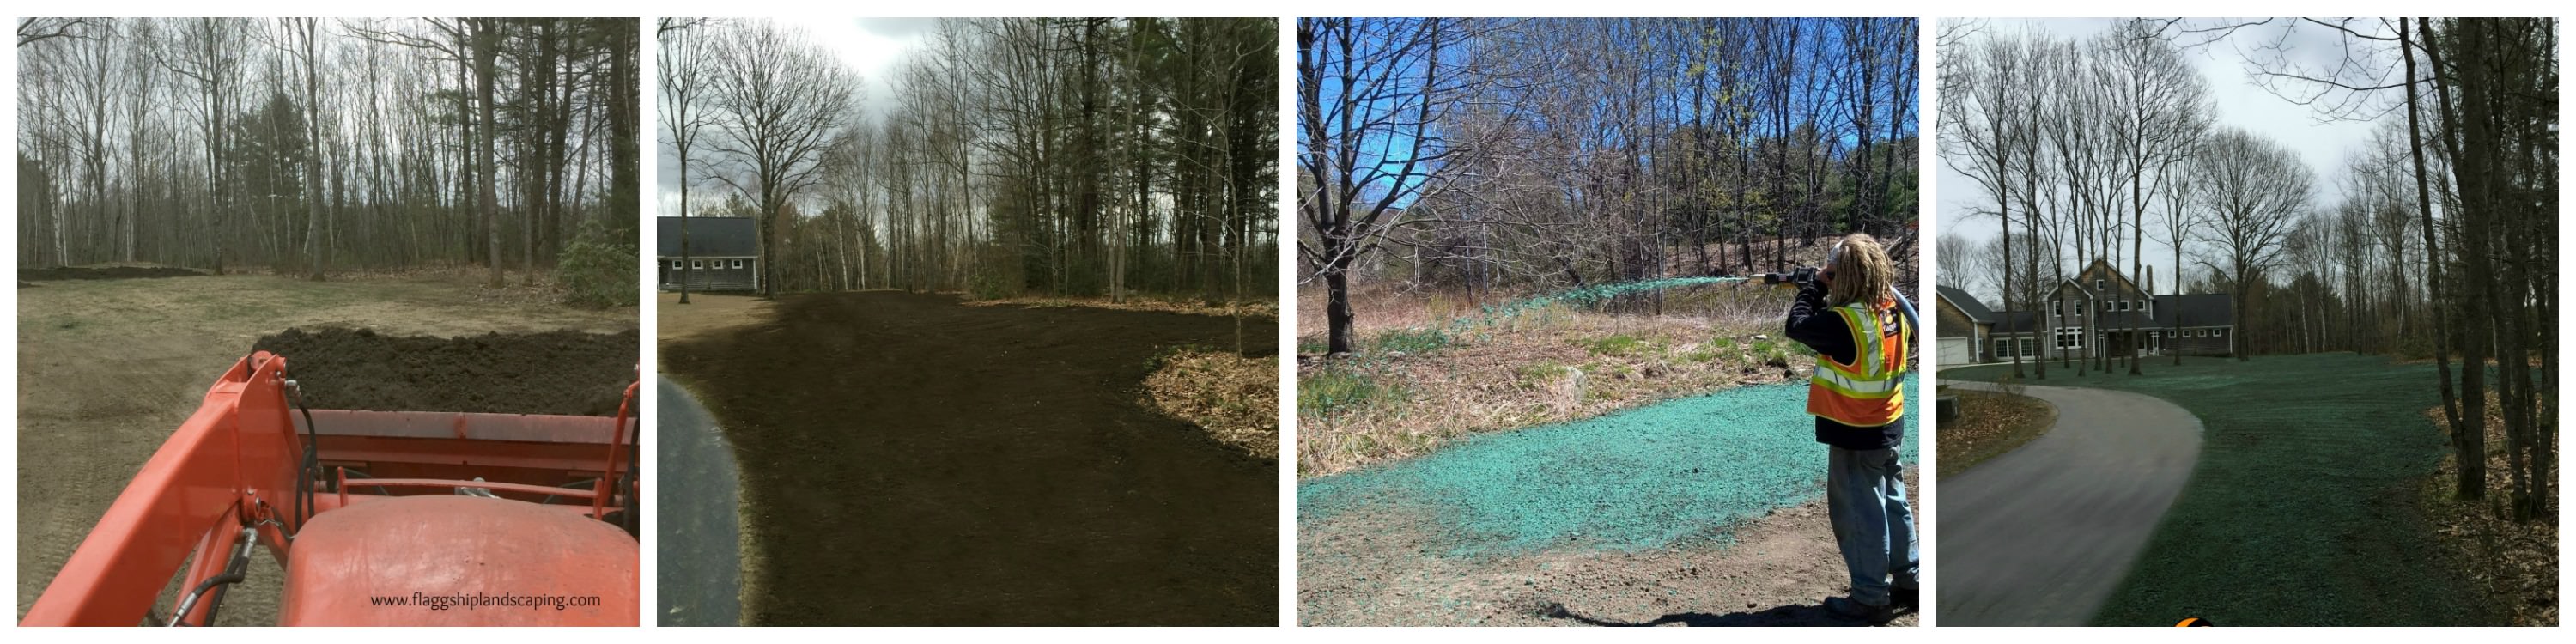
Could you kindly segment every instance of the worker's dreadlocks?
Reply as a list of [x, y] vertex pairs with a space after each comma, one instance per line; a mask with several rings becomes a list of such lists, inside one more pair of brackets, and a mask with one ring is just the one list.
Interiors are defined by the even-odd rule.
[[1855, 302], [1865, 302], [1874, 306], [1887, 304], [1895, 278], [1894, 269], [1884, 250], [1872, 236], [1864, 233], [1854, 233], [1841, 238], [1828, 261], [1833, 276], [1827, 295], [1831, 305], [1840, 306]]

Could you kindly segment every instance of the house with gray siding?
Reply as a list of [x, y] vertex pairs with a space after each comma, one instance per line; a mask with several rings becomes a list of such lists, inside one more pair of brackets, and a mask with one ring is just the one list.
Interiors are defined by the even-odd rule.
[[[1966, 292], [1947, 288], [1941, 292], [1943, 337], [1964, 339], [1977, 345], [1968, 353], [1975, 362], [2064, 358], [2083, 359], [2101, 356], [2170, 355], [2222, 356], [2234, 354], [2233, 302], [2229, 293], [2154, 295], [2153, 270], [2149, 266], [2144, 284], [2135, 283], [2104, 260], [2096, 260], [2073, 277], [2060, 280], [2039, 303], [2040, 311], [1992, 311]], [[1974, 330], [1956, 335], [1948, 328], [1954, 316]], [[1960, 340], [1947, 340], [1944, 347], [1955, 346]], [[1955, 359], [1944, 354], [1945, 363]]]
[[754, 291], [760, 289], [757, 222], [752, 218], [695, 216], [687, 218], [685, 238], [682, 232], [682, 217], [657, 217], [657, 260], [659, 289], [666, 291], [678, 291], [684, 278], [690, 291]]

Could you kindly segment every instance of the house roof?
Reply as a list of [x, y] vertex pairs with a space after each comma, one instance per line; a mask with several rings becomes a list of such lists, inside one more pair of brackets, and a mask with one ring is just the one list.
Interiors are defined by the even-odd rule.
[[[2104, 302], [2096, 300], [2091, 311], [2091, 326], [2104, 329], [2120, 329], [2127, 328], [2152, 329], [2177, 327], [2218, 327], [2232, 324], [2232, 301], [2228, 293], [2205, 293], [2201, 294], [2167, 295], [2155, 296], [2152, 315], [2147, 311], [2102, 310]], [[2028, 328], [2020, 325], [2036, 326], [2034, 313], [2017, 311], [1996, 314], [2012, 317], [2014, 326], [2011, 330], [1997, 328], [1998, 333], [2027, 332]]]
[[1959, 288], [1939, 285], [1936, 289], [1936, 296], [1960, 311], [1970, 320], [1979, 323], [1992, 324], [1997, 322], [1996, 313], [1972, 295]]
[[2165, 326], [2173, 326], [2177, 315], [2181, 327], [2205, 327], [2226, 326], [2232, 324], [2232, 301], [2228, 293], [2193, 294], [2156, 296], [2156, 304], [2159, 317], [2165, 319]]
[[[750, 218], [694, 216], [687, 219], [688, 242], [688, 255], [711, 257], [752, 257], [758, 254], [756, 220]], [[682, 255], [680, 243], [681, 217], [657, 217], [657, 257], [677, 257]]]
[[2000, 320], [1993, 332], [2003, 334], [2026, 333], [2037, 333], [2041, 331], [2040, 318], [2036, 312], [2020, 311], [2002, 312], [1996, 314]]

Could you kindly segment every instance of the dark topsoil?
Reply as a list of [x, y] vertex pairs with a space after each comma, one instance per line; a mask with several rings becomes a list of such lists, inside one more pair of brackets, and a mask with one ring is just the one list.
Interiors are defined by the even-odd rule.
[[293, 329], [257, 340], [253, 349], [286, 356], [289, 371], [312, 408], [387, 411], [427, 411], [614, 416], [626, 387], [635, 381], [640, 336], [633, 330], [611, 335], [564, 331], [529, 334], [492, 334], [451, 338], [382, 335], [363, 329], [327, 328], [315, 331]]
[[[740, 456], [749, 576], [743, 594], [744, 624], [1271, 625], [1278, 623], [1279, 569], [1278, 463], [1241, 454], [1141, 404], [1140, 386], [1160, 352], [1179, 346], [1233, 347], [1234, 322], [1228, 318], [1094, 309], [965, 306], [945, 296], [871, 292], [783, 297], [774, 323], [665, 347], [663, 363], [711, 407]], [[1275, 353], [1276, 320], [1246, 320], [1253, 353]]]
[[112, 267], [98, 268], [76, 267], [55, 267], [41, 269], [21, 268], [18, 273], [20, 280], [33, 281], [156, 278], [202, 276], [206, 273], [191, 269], [164, 267]]

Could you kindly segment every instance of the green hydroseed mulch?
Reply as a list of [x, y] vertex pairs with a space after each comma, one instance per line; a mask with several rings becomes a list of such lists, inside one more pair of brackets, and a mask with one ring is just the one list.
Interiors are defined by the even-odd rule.
[[[1350, 509], [1397, 506], [1418, 509], [1433, 521], [1422, 528], [1439, 535], [1447, 556], [1506, 554], [1556, 547], [1633, 551], [1655, 549], [1690, 540], [1722, 539], [1728, 526], [1821, 496], [1828, 447], [1814, 441], [1813, 417], [1806, 413], [1803, 383], [1743, 387], [1665, 402], [1585, 420], [1478, 436], [1430, 455], [1310, 480], [1298, 486], [1299, 523], [1323, 520]], [[1909, 432], [1902, 450], [1905, 466], [1914, 466], [1919, 432], [1912, 431], [1920, 394], [1916, 378], [1907, 382]]]
[[[2490, 609], [2472, 604], [2470, 587], [2443, 561], [2416, 505], [2416, 489], [2448, 449], [2443, 432], [2423, 413], [2439, 404], [2436, 375], [2430, 364], [2399, 364], [2386, 358], [2340, 353], [2231, 359], [2192, 358], [2175, 367], [2170, 358], [2148, 359], [2142, 376], [2127, 376], [2125, 367], [2078, 376], [2051, 363], [2050, 377], [2025, 384], [2104, 388], [2152, 395], [2174, 403], [2202, 419], [2206, 434], [2195, 474], [2152, 538], [2137, 565], [2093, 621], [2098, 625], [2170, 625], [2185, 617], [2203, 617], [2225, 626], [2286, 625], [2442, 625], [2499, 623]], [[2010, 372], [2009, 364], [1947, 370], [1943, 379], [1992, 382]]]

